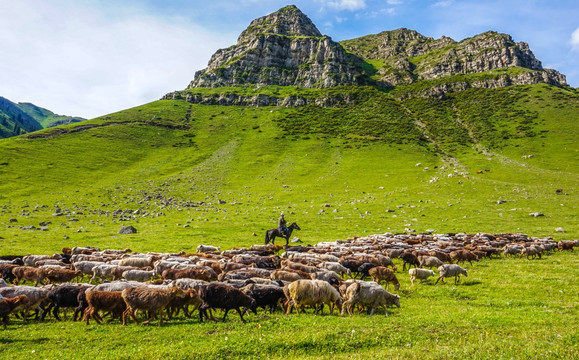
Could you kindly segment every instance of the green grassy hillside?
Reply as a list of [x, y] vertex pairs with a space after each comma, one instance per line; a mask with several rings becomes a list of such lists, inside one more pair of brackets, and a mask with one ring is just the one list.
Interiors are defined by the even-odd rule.
[[18, 107], [32, 117], [41, 124], [43, 128], [53, 127], [54, 126], [65, 125], [80, 122], [85, 120], [84, 118], [61, 115], [56, 114], [49, 110], [40, 107], [30, 103], [19, 103]]
[[[162, 100], [74, 125], [59, 127], [0, 141], [0, 254], [38, 252], [49, 253], [62, 246], [88, 245], [139, 250], [193, 250], [200, 242], [230, 247], [262, 243], [265, 230], [275, 227], [279, 211], [286, 211], [288, 220], [297, 222], [303, 229], [295, 234], [307, 244], [372, 233], [416, 231], [455, 232], [523, 232], [533, 236], [552, 236], [556, 239], [577, 239], [577, 119], [579, 99], [575, 90], [542, 85], [487, 90], [473, 89], [448, 95], [442, 100], [393, 96], [370, 88], [337, 88], [329, 90], [262, 89], [283, 96], [296, 92], [300, 95], [353, 93], [354, 103], [335, 108], [312, 106], [294, 108], [197, 105], [181, 100]], [[129, 236], [116, 234], [122, 225], [134, 224], [139, 233]], [[543, 217], [530, 217], [531, 212], [543, 212]], [[53, 216], [58, 206], [64, 215]], [[237, 88], [242, 93], [256, 90]], [[560, 226], [565, 232], [554, 232]]]

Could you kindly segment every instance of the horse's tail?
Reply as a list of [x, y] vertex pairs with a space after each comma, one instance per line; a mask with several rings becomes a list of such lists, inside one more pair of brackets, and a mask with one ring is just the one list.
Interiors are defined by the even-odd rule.
[[268, 244], [270, 240], [268, 234], [269, 236], [269, 231], [266, 231], [265, 236], [265, 245], [267, 245]]

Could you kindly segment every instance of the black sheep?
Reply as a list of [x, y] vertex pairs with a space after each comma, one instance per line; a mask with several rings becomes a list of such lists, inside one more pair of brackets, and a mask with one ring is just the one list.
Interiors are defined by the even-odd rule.
[[363, 263], [357, 270], [359, 274], [360, 272], [360, 279], [363, 280], [364, 280], [365, 277], [369, 276], [369, 270], [379, 265], [372, 263]]
[[206, 313], [207, 309], [214, 308], [224, 309], [225, 313], [223, 319], [225, 321], [228, 311], [232, 309], [236, 310], [240, 316], [242, 322], [246, 323], [242, 315], [241, 307], [245, 307], [251, 309], [257, 315], [256, 307], [256, 301], [251, 297], [245, 294], [240, 290], [226, 284], [217, 282], [213, 282], [204, 287], [200, 288], [200, 296], [203, 303], [199, 309], [199, 315], [201, 323], [204, 317], [208, 318]]
[[256, 303], [256, 307], [260, 307], [267, 311], [267, 307], [270, 306], [270, 311], [272, 314], [278, 305], [281, 301], [285, 299], [285, 295], [282, 287], [274, 285], [250, 284], [241, 289], [244, 293], [250, 296], [254, 299]]
[[409, 269], [414, 265], [415, 267], [419, 267], [420, 263], [417, 257], [409, 252], [404, 252], [400, 257], [403, 261], [403, 271], [405, 270], [406, 264], [409, 264]]
[[[85, 289], [88, 287], [81, 285], [75, 285], [65, 284], [56, 287], [49, 291], [48, 298], [51, 302], [42, 315], [41, 319], [44, 320], [45, 316], [53, 309], [53, 314], [56, 319], [60, 321], [61, 319], [59, 318], [58, 311], [61, 308], [69, 308], [73, 307], [76, 308], [79, 306], [78, 299], [78, 295], [81, 289]], [[75, 310], [74, 320], [76, 320], [77, 313]]]

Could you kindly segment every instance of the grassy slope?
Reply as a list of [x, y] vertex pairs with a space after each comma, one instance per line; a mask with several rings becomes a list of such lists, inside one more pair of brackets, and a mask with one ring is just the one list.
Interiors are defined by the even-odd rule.
[[[110, 125], [43, 139], [18, 138], [0, 141], [2, 157], [0, 192], [0, 253], [52, 252], [62, 246], [91, 245], [118, 247], [132, 246], [136, 250], [192, 250], [200, 243], [218, 243], [225, 247], [260, 243], [263, 231], [274, 226], [279, 211], [289, 211], [289, 221], [297, 221], [303, 229], [297, 236], [309, 243], [371, 233], [432, 229], [438, 232], [524, 232], [536, 236], [553, 236], [558, 239], [577, 238], [577, 163], [575, 142], [577, 99], [565, 91], [541, 85], [526, 90], [512, 101], [532, 112], [534, 137], [520, 137], [514, 127], [525, 117], [490, 119], [491, 127], [505, 129], [511, 138], [503, 139], [472, 126], [479, 110], [475, 105], [463, 109], [458, 105], [485, 95], [474, 91], [471, 98], [449, 99], [441, 105], [423, 106], [413, 99], [397, 105], [386, 99], [384, 115], [365, 104], [340, 110], [226, 107], [193, 105], [180, 101], [159, 101], [82, 124]], [[117, 209], [159, 214], [122, 221], [111, 214]], [[122, 224], [134, 223], [140, 233], [127, 237], [116, 235]], [[426, 126], [424, 134], [434, 140], [434, 145], [421, 140], [420, 130], [411, 123], [416, 117]], [[21, 226], [36, 225], [49, 220], [48, 231], [20, 230]], [[68, 217], [52, 217], [56, 205], [70, 212]], [[455, 171], [469, 173], [469, 178], [447, 176]], [[449, 128], [438, 134], [431, 130], [442, 123]], [[546, 217], [530, 218], [529, 212], [543, 212]], [[186, 202], [206, 202], [196, 207], [182, 206]], [[76, 126], [44, 131], [50, 135]], [[554, 233], [555, 227], [563, 227], [567, 233]], [[567, 195], [556, 195], [555, 189], [563, 189]], [[531, 159], [520, 159], [527, 154], [536, 155]], [[172, 198], [165, 206], [160, 198]], [[507, 200], [507, 204], [496, 204], [498, 199]], [[392, 126], [390, 131], [379, 131], [385, 126]], [[334, 125], [330, 119], [343, 119]], [[440, 179], [430, 184], [433, 175]], [[476, 170], [490, 170], [480, 175]], [[397, 138], [404, 143], [391, 143]]]

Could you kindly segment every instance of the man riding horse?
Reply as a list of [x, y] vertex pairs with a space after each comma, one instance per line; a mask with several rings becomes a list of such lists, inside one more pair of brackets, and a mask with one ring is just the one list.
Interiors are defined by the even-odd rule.
[[288, 229], [286, 225], [287, 223], [284, 217], [284, 213], [282, 212], [278, 220], [278, 226], [277, 228], [283, 236], [283, 237], [287, 237], [288, 236], [287, 233]]

